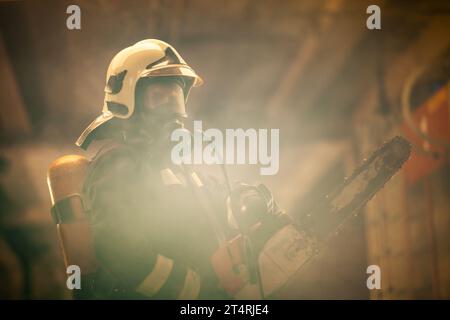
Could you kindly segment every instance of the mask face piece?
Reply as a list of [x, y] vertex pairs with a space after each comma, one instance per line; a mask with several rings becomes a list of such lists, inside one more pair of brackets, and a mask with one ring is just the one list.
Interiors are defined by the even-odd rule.
[[173, 130], [178, 128], [183, 127], [183, 119], [187, 117], [185, 107], [185, 99], [182, 80], [166, 77], [168, 78], [150, 79], [146, 79], [138, 85], [138, 93], [136, 99], [138, 124], [142, 133], [155, 138], [167, 138]]
[[182, 85], [179, 81], [164, 79], [165, 80], [148, 82], [140, 88], [139, 99], [138, 103], [140, 116], [146, 118], [154, 116], [159, 117], [169, 117], [178, 116], [185, 117], [186, 113], [185, 108], [184, 94]]

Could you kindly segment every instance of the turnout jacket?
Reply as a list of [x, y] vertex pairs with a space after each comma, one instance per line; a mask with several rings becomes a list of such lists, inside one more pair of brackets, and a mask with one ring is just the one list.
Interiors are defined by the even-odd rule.
[[148, 147], [138, 144], [108, 146], [102, 149], [93, 159], [84, 186], [85, 197], [89, 204], [89, 215], [92, 227], [95, 251], [100, 267], [93, 285], [96, 296], [105, 298], [199, 299], [229, 298], [220, 287], [210, 264], [210, 258], [219, 245], [217, 229], [227, 232], [231, 232], [226, 226], [225, 192], [213, 179], [204, 177], [197, 173], [165, 161]]

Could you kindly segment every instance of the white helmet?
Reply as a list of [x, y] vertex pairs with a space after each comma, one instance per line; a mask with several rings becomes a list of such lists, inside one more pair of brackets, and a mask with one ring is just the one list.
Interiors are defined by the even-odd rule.
[[135, 108], [135, 92], [136, 84], [140, 78], [150, 77], [178, 76], [183, 78], [185, 83], [184, 90], [185, 101], [191, 88], [202, 84], [202, 79], [186, 63], [175, 49], [167, 43], [156, 39], [146, 39], [124, 49], [115, 55], [111, 62], [107, 71], [105, 93], [102, 115], [98, 117], [85, 129], [76, 142], [76, 145], [86, 149], [95, 137], [96, 133], [105, 123], [114, 118], [128, 119], [133, 115]]

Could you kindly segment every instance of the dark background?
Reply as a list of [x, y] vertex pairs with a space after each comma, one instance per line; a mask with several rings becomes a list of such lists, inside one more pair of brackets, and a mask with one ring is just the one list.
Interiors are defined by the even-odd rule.
[[[157, 38], [171, 43], [206, 82], [203, 86], [192, 90], [188, 105], [191, 120], [203, 120], [204, 127], [227, 128], [280, 128], [280, 172], [274, 176], [259, 176], [257, 166], [230, 167], [232, 178], [250, 181], [263, 181], [272, 188], [281, 206], [291, 213], [301, 212], [341, 181], [371, 151], [385, 139], [402, 130], [401, 96], [406, 82], [419, 67], [427, 69], [416, 82], [410, 100], [415, 111], [448, 82], [450, 49], [450, 5], [448, 1], [354, 1], [346, 0], [268, 1], [234, 0], [225, 2], [197, 0], [95, 1], [8, 1], [0, 3], [0, 148], [1, 152], [0, 289], [0, 298], [70, 298], [65, 286], [65, 273], [54, 227], [50, 220], [50, 200], [46, 183], [46, 169], [56, 157], [70, 153], [83, 154], [73, 143], [88, 123], [100, 114], [107, 66], [116, 52], [142, 39]], [[426, 190], [435, 198], [414, 196], [401, 186], [404, 176], [397, 177], [381, 197], [370, 202], [376, 219], [368, 219], [367, 213], [354, 220], [317, 260], [302, 271], [280, 297], [293, 299], [300, 298], [364, 299], [373, 298], [450, 298], [450, 293], [448, 156], [432, 174]], [[369, 264], [380, 264], [383, 271], [382, 290], [370, 293], [366, 286], [366, 269]], [[366, 9], [371, 3], [381, 6], [382, 30], [368, 30]], [[81, 7], [81, 30], [68, 30], [66, 9], [72, 3]], [[410, 219], [408, 207], [418, 208], [418, 217], [427, 217], [436, 212], [418, 231]], [[416, 229], [417, 238], [405, 238], [401, 245], [390, 238], [391, 234], [400, 235]], [[417, 257], [414, 247], [424, 238], [433, 240], [420, 246], [426, 254]], [[436, 133], [448, 137], [448, 119], [445, 128]], [[392, 208], [402, 198], [408, 206]]]

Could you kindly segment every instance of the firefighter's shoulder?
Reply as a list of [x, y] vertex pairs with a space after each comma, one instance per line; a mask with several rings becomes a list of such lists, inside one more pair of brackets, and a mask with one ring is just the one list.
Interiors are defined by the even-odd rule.
[[[98, 151], [96, 155], [91, 160], [86, 181], [101, 179], [109, 180], [113, 179], [118, 181], [136, 174], [139, 166], [139, 158], [136, 154], [135, 150], [125, 145], [113, 145], [109, 146], [106, 146]], [[109, 176], [112, 179], [108, 179]]]

